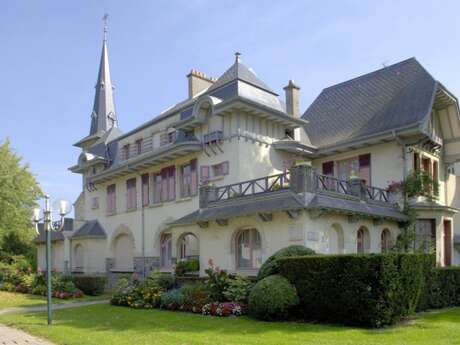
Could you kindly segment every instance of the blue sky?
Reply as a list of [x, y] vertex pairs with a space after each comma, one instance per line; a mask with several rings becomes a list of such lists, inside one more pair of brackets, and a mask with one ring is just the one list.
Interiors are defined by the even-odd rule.
[[63, 197], [74, 201], [81, 189], [80, 177], [69, 172], [67, 168], [76, 162], [79, 152], [72, 144], [88, 134], [94, 89], [101, 47], [103, 13], [109, 13], [109, 49], [112, 77], [115, 87], [115, 101], [121, 129], [126, 131], [156, 116], [167, 107], [185, 98], [187, 94], [186, 75], [193, 67], [218, 78], [232, 63], [234, 51], [241, 51], [244, 63], [255, 70], [259, 77], [281, 95], [288, 79], [294, 79], [301, 87], [301, 106], [303, 112], [323, 88], [382, 67], [382, 63], [389, 64], [414, 56], [439, 80], [455, 94], [460, 95], [459, 63], [460, 49], [459, 1], [204, 1], [198, 0], [176, 1], [45, 1], [24, 1], [2, 0], [0, 4], [0, 141], [8, 137], [13, 147], [29, 164], [45, 191], [55, 198]]

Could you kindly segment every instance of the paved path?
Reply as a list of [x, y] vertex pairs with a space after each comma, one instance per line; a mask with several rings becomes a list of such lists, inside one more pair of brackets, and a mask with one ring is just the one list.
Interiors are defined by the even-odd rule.
[[0, 345], [53, 345], [52, 343], [36, 337], [30, 335], [22, 331], [2, 325], [0, 323]]
[[[16, 307], [6, 308], [0, 309], [0, 315], [4, 314], [13, 313], [19, 313], [40, 312], [44, 312], [47, 310], [46, 303], [45, 305], [26, 307]], [[70, 308], [88, 306], [98, 304], [105, 304], [109, 303], [109, 300], [96, 300], [94, 301], [89, 301], [75, 302], [63, 304], [53, 304], [52, 309], [57, 310]], [[4, 345], [1, 342], [0, 345]]]

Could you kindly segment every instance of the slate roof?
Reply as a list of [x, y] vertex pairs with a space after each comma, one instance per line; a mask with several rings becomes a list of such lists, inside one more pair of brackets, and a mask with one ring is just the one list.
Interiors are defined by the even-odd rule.
[[266, 84], [256, 76], [256, 74], [247, 67], [237, 58], [234, 63], [225, 73], [220, 76], [217, 80], [206, 92], [210, 92], [219, 88], [231, 82], [236, 80], [240, 80], [264, 90], [269, 92], [277, 96], [277, 94]]
[[207, 221], [245, 216], [253, 214], [292, 210], [307, 209], [324, 209], [347, 214], [354, 214], [372, 217], [380, 217], [400, 221], [408, 220], [406, 216], [396, 208], [349, 198], [343, 198], [311, 193], [307, 193], [305, 199], [288, 190], [266, 194], [256, 197], [248, 197], [220, 202], [207, 208], [204, 208], [191, 213], [169, 224], [172, 225], [183, 225], [196, 223], [202, 221]]
[[[44, 230], [44, 226], [43, 222], [38, 224], [39, 235], [36, 236], [34, 240], [37, 243], [45, 243], [46, 239], [45, 233]], [[65, 218], [64, 221], [64, 227], [63, 231], [73, 231], [73, 221], [75, 221], [71, 218]], [[51, 241], [62, 241], [64, 240], [64, 236], [62, 232], [51, 231]]]
[[273, 193], [270, 195], [264, 195], [257, 197], [251, 197], [234, 200], [230, 200], [221, 203], [217, 206], [198, 210], [177, 220], [171, 224], [180, 225], [195, 223], [201, 221], [206, 221], [220, 219], [226, 219], [234, 217], [245, 216], [253, 214], [296, 209], [300, 209], [304, 207], [303, 202], [293, 193], [289, 191], [281, 191], [283, 192]]
[[438, 83], [422, 66], [414, 57], [401, 62], [324, 89], [302, 116], [310, 124], [305, 128], [314, 146], [324, 147], [361, 138], [378, 134], [421, 122], [430, 114]]
[[101, 225], [98, 220], [93, 220], [89, 221], [86, 221], [72, 236], [72, 238], [83, 238], [87, 237], [96, 238], [106, 238], [107, 236], [105, 231]]

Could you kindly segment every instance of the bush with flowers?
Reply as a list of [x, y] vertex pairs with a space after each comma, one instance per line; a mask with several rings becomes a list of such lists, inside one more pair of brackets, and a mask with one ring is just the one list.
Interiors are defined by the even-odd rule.
[[136, 274], [119, 279], [117, 287], [111, 299], [111, 304], [136, 308], [159, 308], [168, 310], [190, 312], [204, 315], [221, 316], [237, 316], [245, 314], [247, 310], [247, 298], [252, 284], [250, 280], [238, 275], [231, 275], [213, 264], [212, 260], [209, 260], [209, 267], [205, 270], [207, 277], [204, 282], [188, 283], [179, 287], [175, 286], [173, 277], [155, 272], [142, 282]]
[[[14, 258], [10, 264], [2, 263], [0, 265], [0, 290], [12, 292], [26, 293], [45, 296], [47, 291], [46, 284], [46, 275], [39, 269], [36, 274], [33, 272], [31, 267], [27, 265], [27, 262], [20, 257]], [[52, 293], [53, 297], [65, 299], [82, 297], [83, 293], [75, 287], [70, 277], [55, 271], [54, 270], [52, 280]]]
[[124, 277], [119, 280], [115, 293], [112, 296], [110, 301], [112, 305], [128, 306], [137, 309], [145, 308], [146, 309], [151, 309], [159, 306], [161, 296], [164, 290], [154, 279], [147, 279], [143, 281], [140, 280], [137, 274], [133, 274], [133, 276], [129, 278]]

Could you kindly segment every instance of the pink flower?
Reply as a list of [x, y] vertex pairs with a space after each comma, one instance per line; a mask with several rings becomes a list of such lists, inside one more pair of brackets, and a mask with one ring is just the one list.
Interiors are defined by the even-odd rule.
[[208, 263], [209, 266], [212, 267], [214, 266], [212, 258], [209, 258]]

